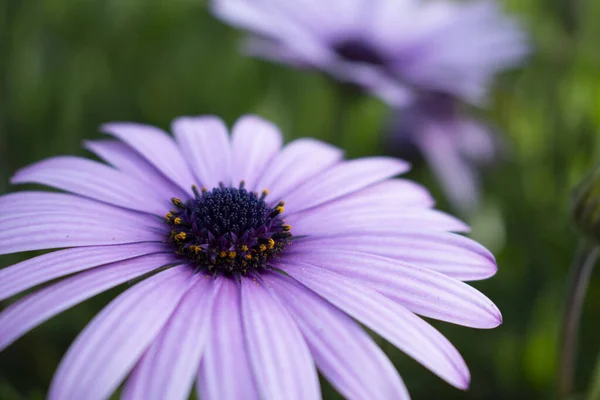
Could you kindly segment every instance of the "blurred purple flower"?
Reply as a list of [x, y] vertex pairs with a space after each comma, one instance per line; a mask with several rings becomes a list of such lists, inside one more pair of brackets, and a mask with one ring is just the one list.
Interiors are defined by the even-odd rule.
[[339, 79], [356, 84], [377, 95], [393, 106], [407, 106], [420, 92], [447, 93], [469, 103], [478, 104], [485, 100], [488, 83], [497, 72], [519, 63], [528, 51], [524, 33], [515, 21], [502, 14], [495, 1], [487, 0], [466, 2], [405, 0], [333, 0], [329, 1], [307, 0], [299, 1], [277, 0], [213, 0], [213, 9], [216, 15], [231, 24], [250, 31], [252, 35], [247, 44], [252, 54], [285, 63], [324, 70]]
[[462, 115], [458, 109], [460, 105], [456, 100], [445, 94], [423, 95], [419, 100], [401, 112], [395, 112], [386, 133], [390, 147], [393, 152], [412, 161], [424, 159], [431, 167], [452, 205], [463, 212], [468, 213], [477, 208], [480, 200], [480, 186], [479, 169], [484, 166], [488, 166], [498, 160], [504, 149], [499, 138], [488, 126], [481, 122]]
[[393, 177], [409, 169], [404, 161], [382, 157], [343, 161], [341, 150], [316, 140], [299, 139], [282, 148], [281, 134], [273, 124], [254, 116], [242, 117], [232, 128], [232, 138], [220, 118], [182, 117], [173, 122], [174, 139], [155, 127], [129, 123], [110, 123], [103, 128], [116, 139], [88, 142], [86, 147], [113, 166], [77, 157], [55, 157], [17, 171], [11, 182], [44, 184], [68, 192], [23, 191], [0, 197], [0, 255], [33, 250], [60, 249], [0, 270], [0, 301], [41, 285], [46, 285], [16, 301], [0, 313], [0, 350], [41, 323], [73, 305], [123, 283], [140, 280], [105, 307], [78, 336], [59, 366], [49, 392], [49, 399], [105, 399], [127, 378], [123, 392], [124, 399], [186, 399], [195, 381], [201, 399], [320, 399], [316, 367], [347, 398], [406, 399], [407, 390], [392, 364], [356, 320], [373, 330], [454, 386], [464, 389], [470, 384], [469, 370], [456, 349], [436, 329], [414, 314], [476, 328], [493, 328], [502, 322], [500, 312], [488, 298], [462, 281], [485, 279], [497, 272], [494, 258], [482, 245], [454, 233], [469, 229], [461, 222], [432, 208], [433, 201], [425, 189], [410, 181]]
[[223, 20], [253, 32], [246, 46], [251, 54], [301, 67], [321, 69], [341, 80], [355, 84], [380, 97], [409, 120], [402, 123], [402, 128], [422, 151], [436, 172], [451, 201], [462, 210], [472, 209], [478, 201], [477, 171], [467, 158], [489, 158], [496, 150], [491, 148], [493, 141], [485, 126], [461, 116], [454, 110], [450, 115], [446, 109], [455, 107], [455, 103], [466, 103], [477, 106], [484, 105], [491, 81], [496, 73], [521, 63], [528, 50], [526, 35], [515, 20], [504, 15], [493, 0], [463, 2], [404, 0], [337, 0], [325, 1], [309, 0], [299, 1], [277, 0], [213, 0], [213, 11]]

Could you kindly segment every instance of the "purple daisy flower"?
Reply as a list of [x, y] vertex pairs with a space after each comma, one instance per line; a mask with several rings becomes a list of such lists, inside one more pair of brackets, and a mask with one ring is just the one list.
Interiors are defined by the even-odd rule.
[[253, 35], [246, 45], [251, 54], [277, 61], [303, 67], [321, 69], [339, 79], [356, 84], [379, 96], [392, 106], [406, 106], [423, 92], [432, 93], [446, 93], [469, 103], [480, 104], [485, 98], [488, 84], [497, 72], [518, 64], [528, 51], [524, 33], [515, 21], [502, 14], [494, 0], [464, 2], [405, 0], [334, 0], [325, 2], [314, 0], [295, 1], [277, 0], [213, 0], [213, 9], [216, 15], [231, 24], [250, 31]]
[[252, 32], [253, 36], [246, 45], [250, 53], [265, 58], [301, 67], [320, 69], [339, 79], [359, 86], [384, 100], [406, 119], [399, 128], [392, 130], [391, 135], [400, 135], [399, 130], [407, 133], [429, 162], [454, 206], [467, 212], [475, 208], [479, 200], [477, 160], [487, 159], [496, 152], [493, 138], [485, 125], [461, 115], [456, 109], [463, 103], [479, 106], [484, 104], [491, 81], [498, 72], [520, 64], [529, 51], [525, 33], [514, 19], [504, 15], [493, 0], [463, 2], [404, 0], [341, 0], [323, 1], [309, 0], [292, 2], [284, 0], [213, 0], [215, 14], [225, 21]]
[[14, 302], [0, 313], [0, 349], [5, 348], [29, 330], [62, 311], [112, 287], [139, 279], [101, 311], [77, 337], [60, 364], [49, 391], [49, 399], [105, 399], [126, 380], [122, 394], [125, 399], [185, 399], [195, 384], [202, 399], [316, 399], [320, 397], [317, 369], [347, 398], [409, 398], [405, 386], [390, 361], [357, 322], [364, 324], [455, 387], [467, 389], [471, 375], [455, 347], [419, 315], [475, 328], [492, 328], [501, 323], [500, 312], [488, 298], [462, 281], [490, 278], [496, 271], [495, 259], [482, 245], [455, 233], [469, 229], [461, 222], [432, 208], [433, 202], [427, 191], [415, 183], [394, 177], [409, 168], [402, 160], [380, 157], [343, 161], [341, 150], [313, 139], [298, 139], [283, 147], [279, 129], [258, 117], [246, 116], [233, 125], [231, 139], [223, 122], [215, 117], [181, 117], [172, 124], [174, 139], [155, 127], [129, 123], [111, 123], [102, 128], [115, 139], [88, 142], [85, 146], [109, 164], [69, 156], [52, 158], [17, 171], [11, 182], [44, 184], [67, 192], [24, 191], [0, 196], [0, 254], [34, 250], [60, 249], [0, 270], [0, 301], [47, 282], [52, 282]]

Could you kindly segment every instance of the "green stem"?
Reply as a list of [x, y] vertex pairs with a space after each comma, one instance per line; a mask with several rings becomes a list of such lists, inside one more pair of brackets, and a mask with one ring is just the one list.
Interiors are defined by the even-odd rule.
[[593, 269], [600, 255], [600, 248], [586, 242], [581, 244], [575, 256], [571, 269], [571, 275], [567, 292], [563, 319], [560, 361], [559, 390], [559, 394], [561, 398], [568, 398], [572, 393], [575, 362], [577, 354], [577, 342], [582, 311], [584, 299]]
[[596, 363], [595, 372], [593, 377], [593, 381], [589, 392], [588, 400], [600, 400], [600, 355], [599, 355]]

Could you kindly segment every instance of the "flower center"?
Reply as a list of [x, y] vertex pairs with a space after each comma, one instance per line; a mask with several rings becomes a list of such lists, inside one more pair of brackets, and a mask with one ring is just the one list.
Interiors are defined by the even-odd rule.
[[363, 40], [357, 39], [347, 39], [334, 44], [333, 49], [340, 57], [350, 61], [370, 64], [382, 66], [385, 64], [385, 60], [373, 46]]
[[281, 200], [275, 207], [270, 207], [264, 200], [268, 193], [267, 189], [260, 194], [246, 191], [243, 180], [238, 188], [221, 186], [208, 191], [205, 187], [200, 191], [193, 185], [195, 197], [185, 202], [177, 198], [172, 199], [175, 208], [166, 215], [166, 221], [171, 228], [168, 239], [178, 254], [187, 258], [200, 270], [235, 276], [244, 275], [254, 271], [260, 272], [269, 268], [269, 260], [289, 244], [292, 236], [290, 232], [291, 227], [285, 223], [281, 216], [284, 204]]

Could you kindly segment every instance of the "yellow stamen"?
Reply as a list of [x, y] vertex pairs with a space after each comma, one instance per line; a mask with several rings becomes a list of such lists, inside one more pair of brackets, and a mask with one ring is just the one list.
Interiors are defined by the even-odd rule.
[[182, 219], [180, 217], [176, 217], [173, 221], [174, 223], [178, 225], [182, 223]]
[[190, 251], [191, 249], [194, 253], [198, 254], [201, 250], [201, 247], [197, 245], [192, 245], [191, 247], [190, 245]]
[[276, 211], [279, 213], [283, 213], [284, 211], [284, 207], [282, 206], [278, 206], [275, 208], [275, 212]]
[[291, 230], [291, 225], [287, 224], [283, 224], [282, 227], [283, 230], [287, 232]]
[[236, 256], [237, 255], [235, 251], [230, 251], [228, 254], [228, 255], [230, 259], [234, 259]]
[[171, 200], [174, 205], [178, 207], [181, 207], [183, 204], [182, 200], [178, 198], [172, 198]]
[[249, 260], [252, 258], [252, 255], [248, 253], [249, 254], [246, 254], [245, 258]]
[[268, 241], [268, 247], [269, 249], [273, 249], [275, 244], [275, 241], [271, 238], [269, 238]]
[[171, 211], [167, 213], [165, 217], [166, 217], [167, 220], [169, 220], [173, 217], [173, 213]]
[[247, 245], [244, 245], [240, 246], [240, 251], [246, 252], [247, 250], [248, 252], [248, 247]]
[[222, 250], [219, 254], [220, 257], [222, 258], [226, 258], [227, 256], [227, 252], [223, 251]]
[[259, 251], [262, 252], [266, 251], [267, 247], [263, 244], [260, 244], [259, 247]]
[[183, 240], [185, 240], [187, 235], [186, 234], [185, 232], [179, 232], [178, 234], [174, 235], [174, 239], [178, 241]]

